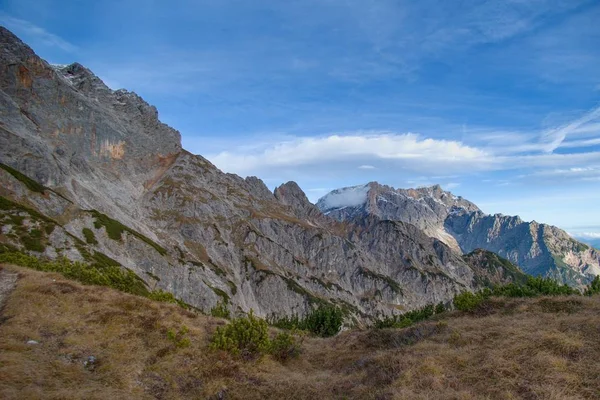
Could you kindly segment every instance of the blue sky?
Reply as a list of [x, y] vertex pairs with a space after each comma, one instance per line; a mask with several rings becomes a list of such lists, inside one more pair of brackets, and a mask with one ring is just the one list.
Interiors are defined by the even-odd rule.
[[239, 0], [161, 1], [141, 0], [99, 1], [0, 0], [0, 23], [13, 31], [51, 63], [81, 62], [92, 70], [114, 89], [123, 87], [138, 93], [159, 109], [161, 119], [182, 132], [184, 148], [208, 158], [226, 172], [260, 176], [271, 188], [289, 180], [297, 181], [313, 202], [331, 189], [375, 180], [396, 187], [412, 187], [436, 183], [477, 203], [485, 212], [518, 215], [525, 219], [555, 224], [571, 232], [600, 236], [600, 4], [597, 0], [419, 1], [358, 0], [246, 1]]

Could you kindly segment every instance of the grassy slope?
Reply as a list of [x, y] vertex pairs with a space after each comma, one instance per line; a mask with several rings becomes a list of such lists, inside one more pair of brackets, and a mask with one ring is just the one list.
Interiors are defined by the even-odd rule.
[[[56, 275], [8, 265], [9, 270], [20, 272], [20, 279], [4, 310], [0, 325], [0, 399], [39, 398], [84, 399], [125, 398], [205, 398], [223, 393], [226, 398], [276, 398], [299, 399], [332, 398], [466, 399], [477, 398], [505, 399], [516, 398], [572, 399], [597, 398], [600, 393], [600, 297], [539, 298], [531, 300], [511, 299], [496, 300], [475, 315], [447, 314], [444, 318], [420, 324], [408, 329], [346, 332], [329, 339], [306, 338], [300, 358], [283, 365], [267, 357], [257, 361], [242, 362], [222, 352], [208, 351], [208, 339], [222, 320], [192, 313], [174, 305], [159, 303], [104, 287], [84, 286]], [[179, 348], [167, 335], [167, 329], [179, 330], [184, 325], [189, 328], [190, 347]], [[90, 354], [98, 358], [97, 365], [91, 370], [82, 364]], [[40, 345], [26, 345], [28, 339], [38, 340]]]

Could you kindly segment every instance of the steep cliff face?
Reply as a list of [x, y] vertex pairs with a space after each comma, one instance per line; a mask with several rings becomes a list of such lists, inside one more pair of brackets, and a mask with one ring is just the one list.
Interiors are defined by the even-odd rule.
[[[111, 90], [87, 69], [79, 64], [51, 67], [11, 33], [0, 26], [0, 186], [2, 225], [0, 241], [28, 252], [88, 261], [104, 254], [141, 277], [149, 288], [166, 290], [191, 305], [207, 311], [221, 302], [234, 311], [254, 309], [258, 315], [304, 314], [316, 304], [327, 302], [337, 304], [358, 321], [380, 313], [389, 314], [451, 299], [457, 292], [479, 288], [478, 271], [438, 240], [431, 239], [414, 226], [375, 217], [355, 222], [340, 222], [323, 215], [292, 181], [271, 193], [260, 179], [223, 173], [203, 157], [182, 150], [178, 132], [158, 121], [157, 110], [132, 92]], [[36, 220], [38, 214], [49, 219], [55, 227], [42, 232]], [[39, 242], [41, 246], [27, 247], [28, 239]]]
[[443, 242], [458, 253], [469, 253], [476, 249], [486, 249], [506, 258], [521, 267], [523, 271], [530, 274], [550, 276], [570, 285], [579, 286], [587, 283], [596, 275], [600, 274], [600, 252], [570, 237], [563, 231], [555, 227], [534, 222], [524, 222], [519, 217], [485, 214], [474, 204], [441, 189], [439, 185], [415, 189], [396, 189], [374, 183], [370, 183], [366, 185], [335, 190], [318, 201], [317, 205], [326, 215], [341, 221], [352, 220], [374, 216], [393, 221], [400, 221], [413, 224], [423, 230], [426, 234]]

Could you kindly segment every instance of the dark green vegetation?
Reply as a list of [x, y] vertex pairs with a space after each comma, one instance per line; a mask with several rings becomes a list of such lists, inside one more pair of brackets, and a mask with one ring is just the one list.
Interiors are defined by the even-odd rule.
[[0, 163], [0, 168], [11, 174], [15, 178], [21, 182], [30, 190], [34, 192], [40, 193], [44, 193], [47, 188], [34, 180], [30, 178], [18, 171], [7, 165]]
[[166, 249], [165, 249], [149, 238], [113, 219], [95, 210], [88, 211], [95, 217], [94, 225], [97, 230], [104, 226], [108, 237], [116, 241], [120, 241], [122, 238], [122, 233], [127, 232], [151, 246], [161, 255], [166, 255], [167, 253]]
[[82, 234], [83, 234], [88, 244], [94, 244], [92, 245], [98, 244], [98, 243], [92, 230], [88, 228], [83, 228], [82, 230]]
[[584, 294], [588, 296], [596, 295], [600, 294], [600, 276], [596, 276], [585, 291]]
[[72, 279], [87, 285], [107, 286], [124, 292], [146, 297], [155, 301], [178, 304], [182, 308], [191, 308], [186, 303], [174, 297], [171, 293], [160, 290], [149, 291], [144, 281], [133, 272], [124, 268], [117, 262], [99, 252], [95, 252], [92, 257], [87, 251], [83, 254], [91, 262], [73, 262], [63, 257], [55, 260], [46, 260], [20, 252], [10, 245], [0, 244], [0, 263], [8, 263], [26, 267], [45, 272], [58, 272], [67, 278]]
[[73, 262], [65, 258], [60, 258], [53, 261], [48, 261], [29, 255], [19, 252], [5, 245], [0, 245], [0, 262], [8, 263], [27, 267], [41, 271], [48, 272], [57, 272], [68, 278], [90, 285], [108, 286], [125, 292], [144, 296], [148, 296], [149, 292], [144, 283], [139, 277], [129, 270], [125, 270], [118, 266], [112, 265], [104, 265], [100, 267], [96, 264], [91, 264], [80, 262]]
[[522, 284], [526, 283], [528, 275], [524, 273], [514, 264], [508, 260], [492, 252], [481, 249], [477, 249], [463, 256], [463, 258], [469, 265], [476, 265], [485, 272], [475, 276], [474, 281], [481, 286], [490, 287], [494, 286], [493, 277], [500, 271], [504, 281], [510, 281], [514, 283]]
[[177, 330], [172, 328], [167, 330], [167, 338], [178, 348], [184, 348], [190, 346], [190, 339], [186, 335], [189, 331], [188, 327], [184, 325]]
[[230, 312], [225, 303], [221, 302], [219, 302], [216, 306], [212, 308], [210, 314], [214, 317], [229, 319], [230, 317]]
[[430, 318], [435, 314], [439, 314], [445, 311], [445, 307], [443, 303], [440, 303], [436, 306], [430, 304], [422, 308], [408, 312], [398, 316], [390, 316], [375, 322], [374, 327], [378, 329], [387, 328], [403, 328], [408, 327], [416, 323]]
[[266, 321], [253, 315], [252, 309], [247, 316], [236, 318], [226, 325], [222, 327], [217, 328], [211, 340], [210, 348], [217, 350], [224, 350], [230, 353], [245, 359], [251, 359], [264, 354], [271, 354], [276, 358], [282, 361], [298, 356], [300, 352], [300, 346], [295, 337], [291, 334], [287, 332], [281, 332], [274, 339], [270, 339], [268, 325]]
[[191, 308], [188, 304], [176, 298], [172, 293], [163, 291], [159, 289], [157, 289], [148, 293], [145, 297], [155, 301], [176, 304], [183, 308], [187, 309]]
[[493, 296], [500, 297], [511, 297], [516, 298], [528, 297], [551, 296], [580, 295], [580, 292], [566, 285], [559, 284], [554, 279], [539, 277], [528, 277], [526, 283], [522, 285], [513, 283], [506, 285], [498, 286], [491, 289], [486, 289], [475, 293], [465, 292], [458, 295], [454, 298], [454, 306], [461, 311], [472, 311], [481, 305], [484, 301]]
[[337, 307], [329, 305], [319, 305], [319, 307], [313, 310], [304, 318], [300, 318], [296, 315], [289, 317], [284, 317], [280, 319], [271, 319], [270, 323], [274, 326], [284, 329], [299, 330], [308, 331], [316, 335], [323, 337], [333, 336], [339, 332], [343, 323], [343, 311]]
[[397, 294], [402, 294], [402, 290], [399, 284], [391, 278], [385, 275], [379, 274], [364, 268], [359, 269], [359, 274], [369, 279], [374, 280], [378, 280], [384, 283], [388, 286], [390, 290]]
[[[8, 225], [12, 226], [11, 231], [6, 235], [22, 244], [28, 251], [42, 252], [46, 249], [47, 236], [52, 233], [56, 225], [56, 222], [32, 209], [14, 202], [4, 197], [0, 196], [0, 210], [8, 212], [0, 215], [0, 226]], [[26, 218], [29, 220], [30, 224], [23, 224]]]

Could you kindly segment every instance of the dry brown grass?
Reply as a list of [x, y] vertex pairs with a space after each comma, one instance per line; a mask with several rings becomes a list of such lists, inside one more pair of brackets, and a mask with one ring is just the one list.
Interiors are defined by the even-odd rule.
[[[0, 399], [153, 399], [204, 398], [285, 399], [349, 398], [374, 399], [600, 399], [600, 298], [555, 298], [495, 300], [481, 312], [469, 315], [453, 314], [406, 329], [371, 331], [350, 331], [328, 339], [310, 338], [305, 340], [300, 358], [282, 364], [267, 356], [255, 361], [241, 361], [225, 353], [208, 349], [209, 337], [222, 320], [192, 313], [170, 304], [159, 303], [106, 288], [80, 285], [59, 276], [11, 266], [21, 277], [3, 312], [6, 319], [0, 326]], [[180, 348], [167, 338], [167, 329], [178, 329], [185, 324], [189, 329], [190, 347]], [[98, 360], [94, 368], [86, 368], [83, 363], [92, 354]], [[26, 345], [28, 339], [40, 341], [39, 345]]]

